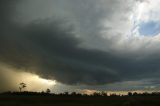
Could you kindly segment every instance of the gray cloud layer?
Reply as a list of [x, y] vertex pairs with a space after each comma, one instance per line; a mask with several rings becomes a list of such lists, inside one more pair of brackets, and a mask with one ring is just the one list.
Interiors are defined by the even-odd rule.
[[[107, 13], [108, 21], [114, 14], [108, 4], [108, 11], [99, 7], [95, 8], [97, 2], [89, 0], [83, 2], [79, 0], [74, 1], [69, 0], [64, 7], [72, 6], [70, 10], [72, 18], [70, 19], [64, 20], [64, 17], [60, 17], [56, 16], [56, 18], [52, 17], [52, 19], [48, 18], [44, 19], [38, 19], [34, 21], [29, 22], [24, 25], [20, 25], [19, 23], [15, 23], [10, 20], [13, 15], [10, 9], [14, 3], [10, 0], [0, 0], [0, 8], [1, 17], [0, 23], [2, 23], [0, 26], [0, 61], [13, 66], [17, 68], [23, 68], [28, 69], [25, 71], [29, 71], [33, 68], [35, 73], [43, 77], [57, 80], [59, 82], [70, 85], [84, 84], [85, 85], [98, 85], [111, 83], [115, 82], [146, 78], [159, 77], [157, 73], [159, 73], [159, 59], [157, 56], [156, 58], [152, 57], [143, 59], [139, 59], [132, 57], [127, 56], [122, 56], [122, 54], [116, 53], [112, 53], [108, 45], [112, 45], [112, 41], [106, 39], [107, 44], [106, 51], [98, 49], [88, 46], [90, 43], [93, 46], [102, 47], [104, 39], [98, 35], [102, 28], [99, 24], [101, 19], [102, 21], [104, 17], [104, 13]], [[112, 0], [108, 0], [107, 4], [108, 3], [112, 4], [112, 6], [119, 6], [121, 9], [123, 6], [117, 4], [121, 1]], [[70, 4], [79, 4], [78, 8]], [[104, 2], [103, 0], [100, 2]], [[71, 11], [73, 7], [73, 11]], [[3, 77], [0, 78], [3, 79]]]
[[25, 67], [27, 68], [34, 67], [38, 68], [38, 75], [39, 73], [45, 76], [52, 76], [57, 80], [64, 83], [71, 84], [84, 84], [103, 84], [108, 82], [112, 82], [117, 80], [117, 73], [113, 70], [108, 68], [105, 64], [110, 62], [115, 57], [111, 57], [104, 52], [103, 52], [96, 50], [89, 50], [78, 47], [78, 45], [80, 41], [74, 37], [70, 31], [71, 30], [63, 30], [60, 25], [58, 28], [58, 26], [59, 22], [46, 24], [48, 23], [45, 20], [45, 27], [43, 23], [33, 24], [21, 29], [14, 29], [14, 33], [15, 31], [17, 33], [12, 36], [14, 37], [5, 38], [10, 41], [9, 42], [4, 39], [1, 43], [2, 46], [3, 44], [3, 48], [1, 48], [1, 56], [0, 54], [1, 60], [2, 60], [18, 67]]

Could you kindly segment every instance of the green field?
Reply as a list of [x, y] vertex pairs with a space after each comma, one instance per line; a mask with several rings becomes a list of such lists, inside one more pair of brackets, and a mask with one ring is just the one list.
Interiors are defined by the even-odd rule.
[[124, 97], [117, 96], [113, 96], [109, 97], [109, 96], [104, 97], [100, 96], [64, 96], [40, 95], [5, 95], [1, 95], [0, 98], [0, 106], [160, 106], [160, 96], [122, 96]]

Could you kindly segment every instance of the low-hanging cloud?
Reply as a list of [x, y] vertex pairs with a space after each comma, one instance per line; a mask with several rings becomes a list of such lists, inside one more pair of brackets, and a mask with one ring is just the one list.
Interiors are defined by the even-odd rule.
[[[145, 50], [136, 53], [140, 57], [134, 57], [133, 53], [129, 54], [131, 52], [119, 51], [122, 46], [117, 46], [120, 37], [115, 38], [117, 39], [104, 39], [100, 34], [103, 28], [100, 23], [105, 18], [114, 21], [113, 17], [116, 17], [117, 12], [113, 13], [110, 9], [108, 4], [108, 12], [103, 8], [99, 7], [94, 3], [98, 2], [89, 0], [84, 3], [79, 0], [74, 1], [70, 0], [66, 3], [68, 7], [74, 4], [80, 4], [83, 9], [79, 8], [75, 8], [72, 12], [72, 7], [67, 11], [71, 11], [70, 15], [68, 19], [64, 19], [61, 15], [55, 17], [53, 16], [49, 18], [38, 19], [38, 18], [31, 21], [26, 24], [21, 24], [14, 22], [12, 22], [10, 17], [13, 16], [10, 12], [9, 0], [6, 3], [1, 1], [3, 3], [2, 10], [0, 10], [2, 16], [0, 22], [4, 23], [0, 25], [0, 61], [4, 63], [12, 66], [18, 68], [22, 68], [29, 72], [33, 72], [45, 78], [54, 79], [64, 84], [73, 85], [100, 85], [117, 82], [138, 79], [149, 78], [154, 77], [158, 77], [159, 69], [159, 60], [160, 56], [151, 55], [151, 57], [143, 58], [141, 59]], [[118, 29], [122, 26], [116, 26], [113, 24], [108, 22], [106, 31], [108, 36], [120, 34], [120, 36], [124, 33], [119, 32], [113, 28]], [[124, 9], [122, 4], [118, 5], [119, 1], [113, 0], [115, 1], [109, 0], [107, 1], [101, 0], [102, 4], [105, 3], [112, 4], [112, 6], [120, 8], [120, 10], [124, 10], [129, 14], [127, 10], [128, 6]], [[121, 11], [117, 18], [121, 20], [122, 25], [126, 16], [122, 17], [123, 15], [122, 11]], [[116, 46], [118, 52], [113, 52], [111, 48], [114, 46]], [[88, 4], [90, 8], [86, 8]], [[103, 15], [104, 13], [108, 13], [107, 15]], [[85, 11], [89, 12], [88, 15]], [[125, 51], [125, 48], [121, 49]], [[123, 28], [126, 26], [124, 24]]]
[[[122, 57], [102, 51], [93, 49], [87, 49], [78, 46], [82, 42], [81, 39], [76, 38], [72, 30], [72, 26], [68, 26], [67, 29], [63, 28], [64, 24], [62, 24], [58, 21], [54, 22], [40, 21], [38, 22], [36, 21], [22, 28], [15, 28], [13, 34], [8, 38], [2, 40], [1, 43], [2, 46], [0, 50], [1, 50], [0, 56], [2, 61], [17, 67], [20, 68], [25, 68], [28, 70], [33, 67], [35, 68], [35, 72], [43, 77], [48, 78], [53, 78], [60, 82], [67, 84], [83, 84], [96, 85], [110, 83], [124, 79], [131, 78], [136, 76], [134, 75], [140, 75], [145, 72], [145, 76], [149, 72], [154, 69], [159, 69], [157, 61], [154, 60], [146, 61], [130, 59]], [[9, 43], [6, 39], [10, 41]]]
[[113, 82], [119, 79], [116, 72], [103, 64], [106, 64], [104, 63], [111, 60], [113, 58], [111, 58], [105, 53], [98, 50], [91, 50], [78, 47], [80, 40], [78, 39], [74, 36], [72, 31], [66, 29], [62, 29], [63, 25], [59, 25], [58, 26], [59, 22], [47, 23], [45, 20], [44, 23], [40, 21], [40, 23], [36, 22], [35, 24], [33, 23], [21, 29], [16, 29], [13, 31], [18, 30], [13, 36], [14, 37], [13, 39], [11, 35], [10, 37], [10, 41], [8, 45], [2, 44], [6, 42], [4, 38], [2, 43], [0, 44], [4, 46], [2, 47], [1, 48], [1, 55], [0, 53], [1, 60], [17, 67], [21, 68], [28, 68], [33, 67], [37, 68], [36, 72], [41, 75], [45, 77], [51, 78], [52, 77], [58, 81], [68, 84], [104, 84], [109, 82]]

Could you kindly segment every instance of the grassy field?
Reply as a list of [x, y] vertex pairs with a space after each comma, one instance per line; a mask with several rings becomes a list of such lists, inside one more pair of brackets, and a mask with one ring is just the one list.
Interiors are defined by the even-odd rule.
[[1, 95], [0, 98], [0, 106], [160, 106], [160, 96], [122, 96], [124, 97], [117, 96], [105, 97], [99, 96], [95, 97], [97, 96], [61, 96], [37, 95]]

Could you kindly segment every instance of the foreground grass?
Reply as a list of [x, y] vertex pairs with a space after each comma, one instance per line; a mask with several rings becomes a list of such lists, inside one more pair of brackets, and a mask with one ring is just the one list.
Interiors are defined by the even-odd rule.
[[124, 97], [117, 96], [107, 97], [97, 96], [61, 96], [43, 95], [6, 95], [0, 95], [0, 106], [160, 106], [160, 96], [122, 96]]

